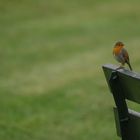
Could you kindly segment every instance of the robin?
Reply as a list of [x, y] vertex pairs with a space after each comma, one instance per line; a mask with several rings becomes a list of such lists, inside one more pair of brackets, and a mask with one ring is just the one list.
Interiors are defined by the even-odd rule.
[[125, 65], [123, 64], [127, 63], [131, 71], [132, 71], [132, 68], [129, 60], [129, 56], [127, 51], [124, 47], [124, 44], [121, 42], [117, 42], [114, 47], [113, 50], [113, 54], [116, 60], [121, 63], [122, 66], [119, 67], [121, 67]]

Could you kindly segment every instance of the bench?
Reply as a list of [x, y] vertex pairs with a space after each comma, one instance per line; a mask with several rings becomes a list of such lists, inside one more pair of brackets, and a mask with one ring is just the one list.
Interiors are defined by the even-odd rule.
[[140, 113], [135, 111], [128, 108], [127, 100], [140, 104], [140, 74], [130, 71], [124, 68], [122, 69], [117, 69], [117, 67], [113, 65], [109, 64], [105, 65], [103, 65], [103, 69], [107, 83], [111, 92], [112, 93], [115, 104], [115, 107], [113, 107], [115, 120], [117, 135], [121, 137], [122, 140], [140, 140]]

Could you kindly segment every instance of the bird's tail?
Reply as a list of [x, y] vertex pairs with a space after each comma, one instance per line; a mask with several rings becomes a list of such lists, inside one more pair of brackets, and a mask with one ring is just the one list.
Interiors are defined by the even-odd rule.
[[127, 63], [131, 71], [133, 70], [129, 61], [125, 62]]

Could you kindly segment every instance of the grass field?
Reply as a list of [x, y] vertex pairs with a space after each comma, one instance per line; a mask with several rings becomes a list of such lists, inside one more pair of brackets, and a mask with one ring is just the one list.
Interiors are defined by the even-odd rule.
[[125, 43], [130, 54], [131, 62], [135, 71], [140, 72], [140, 57], [139, 53], [140, 35], [139, 24], [140, 26], [140, 10], [139, 6], [140, 2], [137, 0], [127, 0], [121, 1], [105, 0], [46, 0], [20, 0], [1, 0], [0, 5], [0, 66], [0, 140], [90, 140], [119, 140], [116, 133], [112, 109], [113, 101], [108, 89], [101, 66], [107, 63], [119, 64], [112, 58], [112, 48], [115, 42], [119, 40]]

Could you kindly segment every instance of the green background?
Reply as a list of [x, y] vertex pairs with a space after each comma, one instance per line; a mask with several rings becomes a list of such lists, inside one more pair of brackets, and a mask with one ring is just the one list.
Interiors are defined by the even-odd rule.
[[116, 41], [123, 41], [130, 55], [131, 63], [134, 71], [140, 72], [139, 54], [140, 34], [140, 0], [116, 0], [118, 1], [110, 0], [19, 0], [1, 0], [0, 3], [0, 139], [7, 140], [95, 140], [119, 140], [116, 133], [112, 108], [114, 104], [106, 83], [102, 69], [102, 65], [108, 63], [119, 65], [114, 59], [112, 55], [112, 48]]

